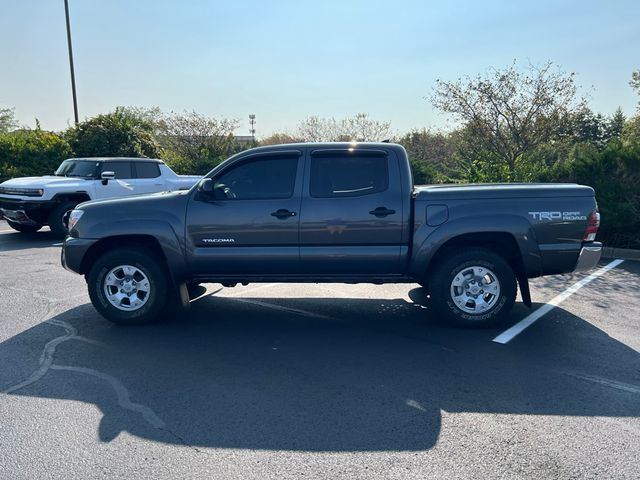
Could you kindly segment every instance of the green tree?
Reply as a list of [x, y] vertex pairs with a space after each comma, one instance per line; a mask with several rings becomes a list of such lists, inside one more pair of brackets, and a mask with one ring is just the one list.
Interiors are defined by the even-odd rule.
[[354, 116], [342, 119], [328, 118], [324, 118], [316, 116], [310, 116], [300, 122], [296, 136], [306, 142], [347, 141], [370, 142], [387, 140], [392, 137], [391, 123], [386, 121], [379, 121], [371, 119], [367, 113], [359, 113]]
[[299, 143], [303, 141], [302, 139], [290, 134], [282, 132], [276, 132], [270, 136], [260, 140], [259, 143], [261, 145], [273, 145], [295, 143]]
[[192, 111], [179, 114], [174, 112], [162, 116], [158, 123], [159, 135], [159, 140], [164, 158], [177, 173], [190, 174], [205, 174], [218, 164], [229, 156], [243, 149], [236, 141], [233, 132], [238, 126], [238, 121], [234, 119], [216, 118], [206, 116]]
[[6, 133], [12, 130], [18, 126], [17, 122], [16, 122], [13, 108], [0, 108], [0, 133]]
[[630, 143], [640, 143], [640, 115], [636, 115], [636, 116], [626, 121], [623, 130], [622, 137], [625, 142]]
[[[629, 85], [635, 90], [638, 95], [640, 95], [640, 70], [632, 72], [632, 76], [630, 82], [629, 80]], [[638, 110], [640, 110], [640, 102], [639, 100], [638, 106]]]
[[[515, 63], [502, 70], [492, 70], [485, 76], [468, 77], [454, 81], [438, 80], [430, 101], [438, 110], [452, 115], [461, 122], [465, 130], [463, 155], [475, 151], [488, 155], [491, 160], [505, 165], [510, 179], [517, 179], [517, 164], [529, 153], [541, 145], [552, 140], [562, 130], [569, 114], [580, 110], [583, 103], [577, 96], [577, 89], [573, 73], [569, 74], [558, 69], [550, 62], [538, 67], [531, 65], [525, 70], [519, 69]], [[465, 158], [469, 162], [483, 160], [477, 156]]]
[[394, 140], [405, 148], [409, 157], [413, 173], [415, 184], [441, 183], [448, 180], [448, 177], [455, 172], [455, 164], [453, 160], [454, 147], [449, 135], [424, 129], [414, 129], [401, 137]]
[[38, 130], [18, 130], [10, 133], [0, 134], [0, 182], [12, 178], [26, 176], [38, 176], [50, 174], [57, 168], [62, 161], [72, 155], [71, 149], [67, 142], [57, 134], [37, 129]]
[[152, 120], [129, 108], [117, 107], [114, 112], [99, 115], [81, 122], [76, 126], [69, 128], [64, 135], [73, 150], [75, 156], [84, 157], [119, 156], [124, 157], [156, 157], [160, 154], [155, 134], [156, 126]]
[[595, 190], [602, 219], [599, 239], [609, 245], [630, 248], [640, 248], [640, 177], [640, 143], [627, 143], [613, 139], [604, 150], [599, 150], [593, 145], [585, 143], [575, 144], [570, 153], [568, 161], [559, 163], [539, 178], [544, 181], [574, 182], [592, 186]]
[[606, 126], [606, 134], [609, 140], [621, 138], [623, 133], [626, 121], [626, 117], [619, 106], [614, 113], [609, 119]]

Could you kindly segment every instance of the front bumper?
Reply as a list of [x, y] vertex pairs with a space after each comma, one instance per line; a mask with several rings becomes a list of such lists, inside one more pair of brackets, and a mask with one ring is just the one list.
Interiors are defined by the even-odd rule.
[[46, 223], [47, 217], [49, 213], [56, 203], [52, 201], [37, 201], [19, 200], [2, 197], [0, 199], [0, 216], [19, 224], [29, 225], [33, 225]]
[[85, 257], [86, 253], [97, 241], [93, 239], [83, 239], [68, 237], [64, 241], [61, 253], [61, 262], [63, 267], [68, 270], [75, 273], [81, 274], [85, 273], [82, 268], [82, 263]]
[[592, 269], [597, 265], [600, 260], [602, 252], [602, 244], [599, 242], [594, 242], [582, 247], [580, 252], [576, 266], [574, 271], [584, 271]]

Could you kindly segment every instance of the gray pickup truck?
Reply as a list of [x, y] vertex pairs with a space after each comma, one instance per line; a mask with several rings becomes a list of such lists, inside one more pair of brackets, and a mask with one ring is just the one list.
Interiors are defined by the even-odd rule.
[[85, 276], [93, 305], [106, 319], [123, 324], [145, 323], [161, 318], [171, 302], [188, 307], [189, 291], [200, 283], [215, 282], [227, 286], [257, 282], [419, 283], [428, 290], [436, 317], [464, 326], [490, 326], [504, 319], [514, 304], [518, 284], [524, 304], [531, 305], [528, 278], [594, 268], [600, 257], [602, 245], [594, 240], [600, 222], [593, 188], [572, 184], [504, 184], [413, 186], [407, 154], [401, 146], [387, 143], [315, 143], [259, 147], [239, 153], [216, 167], [190, 190], [82, 203], [69, 215], [69, 233], [62, 250], [62, 266]]

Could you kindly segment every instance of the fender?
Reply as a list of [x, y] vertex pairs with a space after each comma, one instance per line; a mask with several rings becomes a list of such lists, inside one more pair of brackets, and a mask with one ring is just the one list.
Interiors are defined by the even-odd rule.
[[414, 235], [410, 265], [410, 274], [415, 278], [422, 277], [435, 257], [439, 249], [449, 241], [461, 235], [477, 233], [504, 233], [513, 237], [519, 250], [526, 278], [540, 276], [542, 272], [540, 252], [532, 226], [526, 219], [520, 216], [507, 214], [493, 214], [491, 215], [477, 215], [460, 217], [435, 227], [423, 224], [417, 229]]
[[88, 192], [84, 191], [76, 191], [72, 192], [61, 192], [57, 193], [53, 196], [51, 200], [57, 202], [63, 201], [63, 200], [67, 199], [80, 200], [81, 203], [87, 201], [91, 201], [91, 197]]
[[131, 220], [125, 219], [123, 220], [112, 220], [97, 222], [90, 225], [80, 233], [82, 238], [106, 240], [115, 237], [138, 236], [150, 236], [157, 240], [166, 259], [169, 271], [176, 285], [180, 284], [188, 275], [184, 251], [184, 245], [169, 221], [153, 219]]

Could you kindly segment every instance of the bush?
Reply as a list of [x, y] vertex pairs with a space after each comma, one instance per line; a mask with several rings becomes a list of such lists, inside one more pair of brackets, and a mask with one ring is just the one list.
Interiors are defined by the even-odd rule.
[[159, 151], [155, 136], [155, 125], [151, 119], [135, 110], [119, 107], [114, 112], [100, 115], [84, 121], [75, 126], [68, 129], [65, 135], [76, 157], [158, 157]]
[[541, 180], [548, 181], [574, 182], [592, 186], [595, 190], [602, 221], [598, 239], [610, 246], [625, 248], [640, 248], [640, 143], [626, 143], [619, 141], [612, 141], [601, 152], [589, 144], [576, 144], [570, 153], [568, 161], [556, 164]]
[[50, 174], [56, 169], [63, 160], [72, 156], [72, 152], [68, 143], [58, 135], [54, 133], [40, 130], [21, 130], [0, 135], [0, 182], [12, 178], [26, 176], [38, 176]]

